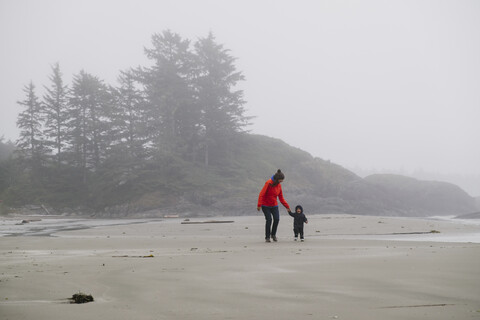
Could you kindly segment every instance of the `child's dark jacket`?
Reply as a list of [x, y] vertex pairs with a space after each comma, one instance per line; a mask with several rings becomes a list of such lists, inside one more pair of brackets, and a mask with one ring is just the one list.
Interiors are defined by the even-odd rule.
[[[303, 212], [303, 208], [299, 205], [295, 207], [295, 212], [289, 212], [289, 215], [293, 217], [294, 219], [294, 227], [299, 227], [299, 228], [303, 227], [303, 223], [307, 222], [308, 221], [306, 217]], [[300, 209], [301, 211], [300, 213], [296, 213], [297, 209]]]

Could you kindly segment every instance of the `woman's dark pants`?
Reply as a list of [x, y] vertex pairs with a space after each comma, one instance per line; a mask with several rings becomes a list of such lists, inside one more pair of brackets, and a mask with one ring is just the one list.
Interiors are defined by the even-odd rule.
[[[270, 207], [262, 206], [262, 210], [265, 216], [266, 221], [265, 228], [265, 238], [268, 239], [272, 236], [276, 236], [276, 233], [279, 222], [279, 208], [277, 207]], [[273, 226], [272, 223], [272, 216], [273, 218]]]

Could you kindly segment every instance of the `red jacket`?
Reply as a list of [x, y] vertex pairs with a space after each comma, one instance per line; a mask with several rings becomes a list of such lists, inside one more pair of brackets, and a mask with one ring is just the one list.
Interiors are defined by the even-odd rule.
[[257, 207], [265, 206], [269, 207], [273, 207], [278, 206], [277, 197], [278, 197], [280, 201], [286, 209], [291, 209], [283, 196], [282, 188], [280, 183], [274, 186], [274, 181], [270, 178], [265, 184], [259, 194], [258, 203]]

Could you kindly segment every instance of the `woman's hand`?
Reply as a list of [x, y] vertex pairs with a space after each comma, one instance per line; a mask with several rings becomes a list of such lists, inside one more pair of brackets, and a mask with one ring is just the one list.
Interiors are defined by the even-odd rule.
[[257, 207], [257, 211], [260, 211], [261, 207]]

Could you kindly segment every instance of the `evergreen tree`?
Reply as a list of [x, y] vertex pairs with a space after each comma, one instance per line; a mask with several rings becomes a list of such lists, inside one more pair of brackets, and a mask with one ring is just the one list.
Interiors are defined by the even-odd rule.
[[241, 131], [248, 123], [249, 118], [244, 115], [245, 110], [243, 106], [245, 102], [243, 99], [243, 91], [234, 89], [238, 82], [245, 79], [241, 72], [237, 71], [234, 64], [235, 58], [230, 55], [229, 50], [224, 49], [223, 45], [216, 43], [213, 34], [209, 33], [208, 37], [200, 39], [194, 44], [197, 62], [197, 74], [195, 79], [196, 95], [197, 100], [202, 112], [201, 120], [202, 134], [202, 143], [204, 150], [205, 166], [209, 164], [211, 153], [218, 154], [218, 152], [227, 148], [228, 144], [228, 139], [234, 134]]
[[70, 100], [69, 121], [70, 135], [69, 143], [74, 164], [83, 171], [83, 182], [86, 183], [88, 170], [97, 168], [100, 164], [105, 155], [109, 142], [107, 134], [108, 125], [106, 116], [110, 97], [103, 82], [96, 77], [83, 71], [74, 77], [71, 92]]
[[10, 140], [6, 142], [4, 136], [1, 136], [0, 139], [0, 161], [8, 159], [13, 153], [15, 149], [15, 145]]
[[190, 42], [181, 38], [179, 35], [167, 30], [160, 34], [153, 34], [152, 39], [153, 49], [145, 49], [146, 56], [153, 61], [154, 65], [149, 68], [142, 68], [137, 71], [138, 78], [143, 85], [148, 103], [149, 134], [154, 144], [159, 149], [166, 149], [175, 152], [181, 152], [180, 148], [190, 141], [198, 130], [198, 121], [199, 113], [195, 108], [193, 97], [192, 77], [193, 73], [193, 56], [189, 48]]
[[35, 91], [35, 87], [32, 81], [30, 84], [24, 87], [25, 99], [22, 101], [16, 102], [25, 109], [19, 113], [17, 120], [17, 125], [20, 130], [20, 136], [16, 143], [18, 152], [21, 159], [25, 160], [30, 163], [30, 167], [39, 168], [45, 160], [46, 150], [42, 133], [42, 126], [45, 121], [42, 111], [42, 106], [37, 97]]
[[45, 87], [47, 93], [44, 97], [44, 111], [46, 115], [46, 120], [44, 134], [48, 140], [48, 144], [52, 151], [55, 155], [58, 163], [62, 160], [62, 153], [65, 147], [67, 131], [68, 112], [67, 107], [67, 86], [63, 84], [62, 76], [58, 62], [52, 68], [52, 75], [50, 76], [51, 84], [51, 88]]
[[[14, 161], [12, 157], [15, 147], [15, 145], [10, 141], [4, 141], [3, 135], [0, 139], [0, 199], [3, 192], [11, 185]], [[1, 202], [0, 205], [1, 208]]]
[[145, 100], [142, 93], [136, 86], [135, 77], [131, 71], [122, 72], [118, 78], [119, 87], [111, 89], [113, 93], [113, 100], [110, 117], [112, 121], [110, 131], [113, 143], [120, 152], [126, 151], [131, 159], [140, 159], [145, 157], [144, 145], [147, 143], [146, 136], [146, 126], [147, 118], [145, 108]]

